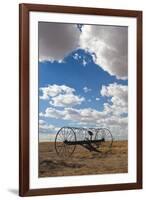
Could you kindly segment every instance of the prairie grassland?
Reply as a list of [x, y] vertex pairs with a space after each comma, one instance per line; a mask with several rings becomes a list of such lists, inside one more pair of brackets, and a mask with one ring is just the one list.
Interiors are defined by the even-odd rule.
[[128, 171], [128, 141], [114, 141], [110, 152], [103, 154], [96, 152], [91, 152], [81, 146], [78, 145], [74, 153], [70, 158], [64, 159], [60, 157], [56, 154], [54, 143], [55, 142], [40, 142], [39, 145], [39, 177], [48, 177], [63, 176], [84, 175], [102, 174], [123, 173], [127, 173]]

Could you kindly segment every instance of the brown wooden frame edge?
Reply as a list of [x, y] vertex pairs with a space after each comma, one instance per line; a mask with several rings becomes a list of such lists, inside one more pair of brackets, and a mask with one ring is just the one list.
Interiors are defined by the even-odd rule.
[[[123, 190], [136, 189], [142, 189], [142, 11], [124, 10], [96, 8], [79, 7], [61, 6], [52, 5], [32, 4], [20, 4], [19, 7], [19, 196], [48, 195], [75, 193], [99, 192], [104, 191]], [[50, 12], [56, 12], [80, 14], [89, 14], [113, 16], [133, 17], [137, 18], [137, 183], [115, 184], [105, 185], [81, 186], [69, 187], [53, 188], [35, 189], [30, 189], [29, 184], [29, 11]]]

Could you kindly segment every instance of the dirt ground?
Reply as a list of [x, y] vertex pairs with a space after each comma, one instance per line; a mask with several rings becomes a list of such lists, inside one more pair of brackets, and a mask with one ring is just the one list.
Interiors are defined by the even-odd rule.
[[128, 142], [126, 141], [114, 141], [112, 146], [111, 151], [106, 154], [102, 154], [97, 152], [90, 152], [86, 149], [81, 146], [77, 146], [77, 147], [74, 153], [70, 158], [64, 159], [63, 159], [56, 154], [55, 147], [53, 142], [43, 142], [39, 143], [39, 177], [48, 177], [63, 176], [82, 175], [101, 174], [122, 173], [127, 173], [128, 171]]

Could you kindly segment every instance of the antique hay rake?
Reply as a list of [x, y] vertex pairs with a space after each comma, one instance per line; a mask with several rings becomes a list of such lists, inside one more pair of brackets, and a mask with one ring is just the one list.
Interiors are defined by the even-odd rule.
[[62, 127], [57, 133], [55, 139], [55, 148], [57, 155], [63, 158], [65, 158], [69, 157], [73, 154], [75, 150], [77, 145], [79, 145], [87, 149], [87, 150], [101, 153], [105, 153], [109, 152], [112, 146], [113, 140], [113, 138], [111, 132], [106, 128], [87, 128], [67, 127]]

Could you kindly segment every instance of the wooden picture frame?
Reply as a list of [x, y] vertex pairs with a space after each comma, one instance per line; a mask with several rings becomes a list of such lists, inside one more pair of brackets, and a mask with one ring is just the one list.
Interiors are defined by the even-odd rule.
[[[78, 7], [62, 6], [50, 5], [28, 4], [20, 4], [19, 7], [19, 71], [19, 103], [20, 101], [19, 107], [20, 111], [19, 116], [19, 133], [20, 131], [19, 140], [19, 195], [22, 196], [47, 195], [75, 193], [97, 192], [102, 191], [125, 190], [134, 189], [142, 189], [142, 11], [124, 10], [120, 10], [97, 8]], [[30, 130], [30, 105], [29, 96], [30, 74], [30, 50], [29, 52], [30, 38], [29, 32], [30, 26], [29, 18], [30, 16], [30, 12], [58, 13], [73, 14], [91, 15], [100, 16], [110, 16], [130, 18], [135, 18], [137, 26], [136, 31], [136, 48], [137, 52], [136, 55], [137, 59], [136, 63], [137, 77], [137, 88], [135, 88], [137, 97], [137, 111], [136, 116], [137, 120], [136, 135], [137, 133], [136, 149], [137, 156], [136, 163], [136, 181], [134, 182], [121, 183], [92, 185], [72, 186], [65, 187], [37, 188], [30, 188], [30, 142], [29, 138]]]

